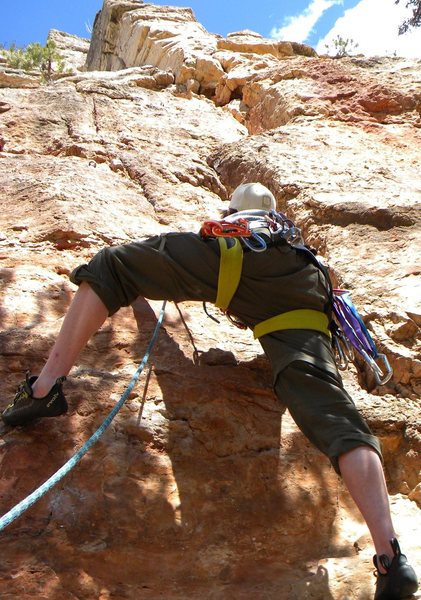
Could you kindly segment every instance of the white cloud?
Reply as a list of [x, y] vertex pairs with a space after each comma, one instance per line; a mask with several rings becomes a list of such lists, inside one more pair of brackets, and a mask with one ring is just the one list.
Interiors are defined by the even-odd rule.
[[303, 42], [308, 38], [316, 24], [327, 10], [333, 6], [343, 4], [343, 0], [311, 0], [310, 4], [301, 14], [294, 16], [285, 18], [283, 26], [279, 28], [273, 28], [270, 33], [270, 37], [274, 39], [281, 39], [299, 42]]
[[398, 34], [398, 28], [402, 21], [413, 13], [405, 7], [406, 1], [396, 5], [394, 0], [362, 0], [353, 8], [345, 11], [344, 16], [338, 19], [333, 27], [324, 38], [319, 41], [316, 47], [317, 52], [326, 53], [326, 44], [330, 44], [335, 37], [339, 36], [344, 39], [350, 39], [359, 44], [356, 52], [367, 56], [380, 55], [392, 55], [421, 58], [421, 28], [416, 28], [400, 36]]

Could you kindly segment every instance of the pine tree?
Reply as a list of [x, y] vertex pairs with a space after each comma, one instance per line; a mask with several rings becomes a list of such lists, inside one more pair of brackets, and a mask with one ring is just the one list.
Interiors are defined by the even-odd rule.
[[[399, 34], [401, 35], [407, 32], [411, 28], [421, 27], [421, 0], [406, 0], [406, 8], [413, 7], [413, 12], [412, 16], [404, 21], [399, 27]], [[401, 0], [395, 0], [395, 4], [399, 4]]]
[[55, 42], [49, 39], [44, 47], [39, 42], [29, 43], [26, 47], [20, 48], [13, 43], [9, 49], [3, 49], [2, 53], [9, 67], [22, 69], [25, 71], [40, 71], [44, 81], [50, 81], [54, 73], [60, 73], [64, 71], [64, 64], [63, 57], [57, 52]]

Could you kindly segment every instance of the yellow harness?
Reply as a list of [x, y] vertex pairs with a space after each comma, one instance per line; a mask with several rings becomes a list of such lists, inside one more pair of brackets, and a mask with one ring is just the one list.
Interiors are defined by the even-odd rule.
[[243, 252], [241, 244], [238, 238], [229, 238], [234, 242], [232, 246], [228, 248], [228, 238], [222, 237], [218, 237], [220, 252], [220, 263], [218, 281], [217, 297], [214, 305], [224, 311], [226, 311], [238, 287], [241, 277], [243, 258]]
[[[218, 287], [215, 305], [223, 311], [227, 311], [230, 303], [238, 287], [241, 278], [243, 259], [243, 250], [239, 239], [235, 238], [230, 238], [234, 243], [230, 248], [226, 237], [218, 237], [220, 252], [220, 263], [218, 279]], [[326, 314], [320, 311], [312, 309], [299, 309], [282, 313], [257, 324], [253, 330], [254, 338], [258, 338], [275, 331], [290, 329], [307, 329], [319, 331], [330, 337], [331, 333], [329, 329], [329, 320]]]

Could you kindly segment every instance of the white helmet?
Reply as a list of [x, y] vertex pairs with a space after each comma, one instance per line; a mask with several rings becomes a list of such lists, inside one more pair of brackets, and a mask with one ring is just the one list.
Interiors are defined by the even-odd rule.
[[234, 191], [231, 197], [229, 208], [238, 211], [242, 211], [252, 209], [257, 209], [267, 211], [276, 210], [276, 201], [273, 195], [268, 188], [259, 183], [247, 183], [238, 186]]

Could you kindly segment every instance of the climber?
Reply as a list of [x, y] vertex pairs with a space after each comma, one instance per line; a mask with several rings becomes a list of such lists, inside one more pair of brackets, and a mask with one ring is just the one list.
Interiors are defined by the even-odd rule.
[[[344, 388], [334, 360], [329, 332], [326, 328], [330, 285], [325, 274], [296, 242], [298, 233], [280, 239], [279, 243], [273, 243], [259, 220], [257, 231], [257, 247], [252, 240], [238, 242], [243, 253], [241, 277], [229, 303], [229, 313], [251, 330], [275, 316], [303, 313], [317, 317], [318, 328], [311, 322], [303, 327], [295, 323], [261, 334], [259, 341], [272, 366], [275, 392], [282, 404], [286, 405], [297, 425], [312, 443], [328, 457], [337, 473], [341, 476], [368, 526], [375, 548], [374, 562], [377, 572], [375, 600], [403, 599], [418, 589], [416, 574], [401, 552], [392, 523], [385, 480], [382, 467], [380, 442], [372, 433]], [[108, 317], [140, 296], [153, 300], [196, 301], [218, 304], [221, 297], [218, 281], [223, 255], [220, 239], [207, 234], [172, 232], [142, 241], [101, 249], [88, 264], [79, 265], [70, 275], [71, 281], [79, 286], [48, 358], [39, 375], [29, 377], [20, 385], [13, 401], [2, 413], [3, 422], [11, 426], [24, 425], [37, 418], [57, 416], [68, 411], [62, 384], [88, 341]], [[239, 186], [231, 196], [228, 213], [258, 211], [259, 218], [277, 209], [275, 198], [267, 188], [256, 182]], [[253, 227], [253, 213], [243, 220], [243, 225]], [[227, 253], [234, 246], [226, 244]]]

